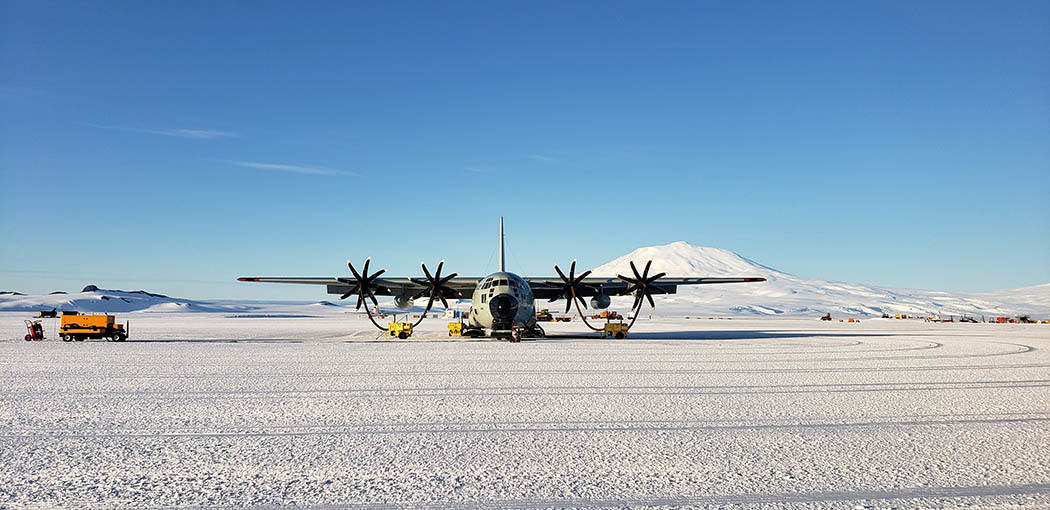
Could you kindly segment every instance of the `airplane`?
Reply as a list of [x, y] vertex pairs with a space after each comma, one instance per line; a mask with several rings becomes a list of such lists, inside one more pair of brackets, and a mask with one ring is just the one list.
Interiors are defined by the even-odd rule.
[[381, 277], [386, 269], [369, 274], [370, 257], [366, 259], [360, 272], [348, 259], [347, 265], [353, 277], [238, 277], [238, 281], [255, 282], [326, 285], [328, 294], [340, 295], [341, 300], [357, 294], [356, 310], [364, 305], [369, 318], [378, 329], [386, 331], [385, 327], [376, 322], [367, 304], [366, 297], [378, 309], [377, 296], [392, 296], [398, 309], [411, 310], [416, 299], [429, 297], [425, 310], [413, 326], [418, 325], [438, 299], [448, 309], [448, 299], [471, 299], [470, 313], [463, 334], [467, 336], [484, 336], [487, 329], [493, 338], [520, 340], [521, 336], [542, 338], [546, 334], [537, 323], [535, 300], [544, 299], [554, 302], [560, 299], [566, 299], [565, 313], [575, 303], [578, 311], [583, 298], [590, 297], [590, 306], [597, 309], [609, 308], [612, 296], [634, 295], [633, 309], [636, 318], [645, 300], [655, 309], [653, 294], [675, 294], [680, 285], [763, 282], [764, 277], [667, 277], [665, 273], [648, 274], [653, 261], [648, 261], [641, 272], [630, 262], [633, 276], [590, 277], [591, 270], [575, 275], [576, 260], [572, 260], [568, 276], [555, 264], [558, 277], [522, 277], [506, 270], [504, 246], [503, 216], [499, 218], [498, 271], [485, 277], [459, 277], [458, 272], [442, 277], [443, 261], [439, 262], [433, 275], [421, 261], [424, 278], [402, 277]]

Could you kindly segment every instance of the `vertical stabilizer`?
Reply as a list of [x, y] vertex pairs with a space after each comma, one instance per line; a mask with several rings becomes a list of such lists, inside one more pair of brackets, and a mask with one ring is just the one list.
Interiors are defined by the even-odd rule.
[[498, 261], [498, 271], [503, 272], [505, 271], [504, 235], [503, 222], [503, 216], [500, 217], [499, 238]]

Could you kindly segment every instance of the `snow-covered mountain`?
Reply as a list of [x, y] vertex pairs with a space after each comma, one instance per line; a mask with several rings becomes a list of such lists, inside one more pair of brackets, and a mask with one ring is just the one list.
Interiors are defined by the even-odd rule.
[[[1041, 317], [1050, 315], [1050, 284], [1019, 289], [980, 293], [966, 293], [886, 288], [859, 284], [802, 278], [765, 266], [727, 250], [696, 246], [680, 241], [666, 245], [641, 248], [594, 269], [594, 276], [631, 275], [629, 263], [633, 259], [641, 272], [646, 261], [654, 260], [650, 274], [665, 272], [670, 276], [758, 276], [766, 278], [768, 282], [758, 283], [711, 285], [680, 287], [676, 295], [661, 297], [657, 303], [657, 313], [673, 315], [820, 315], [829, 312], [834, 315], [867, 316], [902, 313], [921, 315], [983, 315], [987, 316], [1029, 314]], [[622, 308], [630, 307], [630, 299], [621, 298], [613, 304]]]

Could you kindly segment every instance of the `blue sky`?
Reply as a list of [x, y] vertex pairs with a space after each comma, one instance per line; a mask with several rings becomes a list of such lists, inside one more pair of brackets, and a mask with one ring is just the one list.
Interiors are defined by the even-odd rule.
[[0, 290], [46, 292], [94, 283], [104, 287], [141, 288], [196, 298], [320, 299], [320, 289], [236, 284], [238, 275], [343, 275], [346, 259], [373, 258], [394, 273], [416, 275], [421, 258], [473, 276], [494, 270], [497, 217], [506, 215], [509, 266], [524, 275], [551, 274], [554, 262], [596, 266], [638, 247], [677, 241], [729, 249], [769, 266], [803, 276], [890, 286], [955, 290], [990, 290], [1050, 282], [1050, 2], [422, 2], [418, 3], [46, 2], [8, 0], [0, 9]]

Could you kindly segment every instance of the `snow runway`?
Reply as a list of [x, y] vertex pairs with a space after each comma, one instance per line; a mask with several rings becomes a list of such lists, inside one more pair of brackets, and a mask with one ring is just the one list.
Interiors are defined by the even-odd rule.
[[[228, 318], [220, 314], [142, 314], [129, 314], [133, 339], [125, 344], [0, 341], [0, 424], [0, 506], [395, 505], [535, 507], [652, 505], [837, 507], [874, 506], [1050, 506], [1050, 325], [945, 324], [874, 320], [856, 324], [795, 320], [640, 320], [631, 339], [618, 341], [568, 337], [584, 329], [579, 323], [546, 326], [555, 338], [518, 344], [445, 340], [442, 320], [427, 321], [423, 333], [407, 342], [377, 342], [362, 320], [343, 317]], [[20, 338], [23, 314], [0, 313], [2, 339]]]

